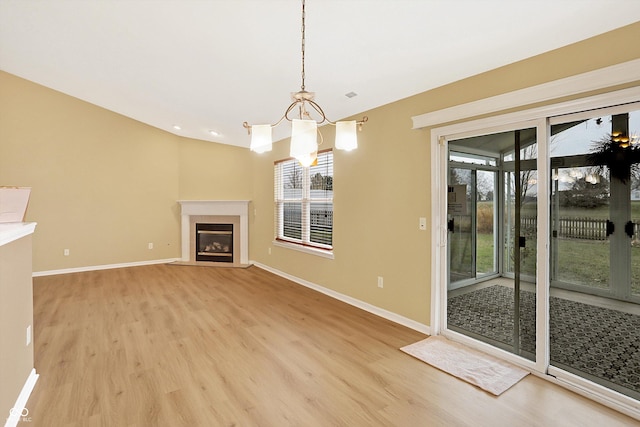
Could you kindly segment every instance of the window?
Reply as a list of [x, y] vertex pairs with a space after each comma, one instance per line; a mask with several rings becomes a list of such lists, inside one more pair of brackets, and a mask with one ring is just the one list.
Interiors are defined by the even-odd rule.
[[332, 237], [333, 229], [333, 154], [331, 150], [318, 153], [317, 165], [303, 168], [296, 159], [289, 159], [276, 162], [274, 168], [275, 227], [276, 240], [324, 250], [331, 250], [333, 241]]

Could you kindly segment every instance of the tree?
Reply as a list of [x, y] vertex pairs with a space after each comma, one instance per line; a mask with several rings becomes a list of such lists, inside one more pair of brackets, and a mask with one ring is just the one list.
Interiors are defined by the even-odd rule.
[[296, 189], [301, 189], [302, 187], [303, 176], [302, 175], [302, 169], [298, 167], [293, 167], [287, 175], [287, 183], [285, 184], [285, 188]]
[[476, 172], [476, 182], [477, 200], [481, 201], [482, 200], [493, 200], [493, 192], [495, 184], [494, 177], [494, 172], [479, 171]]
[[560, 206], [565, 207], [595, 208], [607, 204], [609, 196], [609, 182], [605, 177], [598, 175], [595, 183], [589, 181], [585, 178], [576, 179], [571, 185], [569, 190], [560, 191], [559, 198]]
[[593, 149], [589, 155], [589, 159], [598, 169], [598, 174], [604, 174], [608, 169], [610, 177], [619, 179], [622, 183], [626, 183], [633, 178], [637, 178], [640, 173], [640, 146], [636, 144], [630, 144], [628, 136], [625, 143], [611, 135], [607, 135], [600, 140], [595, 142]]
[[325, 176], [320, 173], [317, 173], [311, 177], [311, 190], [332, 190], [333, 179], [332, 176]]

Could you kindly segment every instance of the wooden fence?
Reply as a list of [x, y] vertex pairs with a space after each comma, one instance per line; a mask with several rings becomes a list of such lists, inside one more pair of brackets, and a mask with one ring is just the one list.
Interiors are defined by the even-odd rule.
[[559, 218], [557, 230], [558, 232], [558, 237], [588, 240], [606, 240], [607, 237], [606, 232], [606, 219], [582, 218]]
[[[585, 218], [559, 218], [557, 224], [554, 224], [553, 229], [557, 231], [557, 237], [564, 238], [569, 238], [587, 240], [600, 240], [602, 241], [607, 239], [606, 230], [607, 219]], [[537, 227], [537, 218], [533, 216], [522, 217], [521, 218], [521, 227], [530, 227], [534, 229]], [[640, 220], [633, 220], [633, 235], [632, 240], [636, 241], [640, 241]], [[624, 227], [617, 227], [615, 232], [624, 232]]]

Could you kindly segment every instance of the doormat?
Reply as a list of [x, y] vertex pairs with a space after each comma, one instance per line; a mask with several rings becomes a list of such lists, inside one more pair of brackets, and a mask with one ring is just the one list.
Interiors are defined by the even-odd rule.
[[530, 373], [514, 365], [447, 339], [440, 336], [432, 336], [428, 338], [401, 348], [402, 351], [443, 371], [472, 384], [494, 395], [498, 396]]

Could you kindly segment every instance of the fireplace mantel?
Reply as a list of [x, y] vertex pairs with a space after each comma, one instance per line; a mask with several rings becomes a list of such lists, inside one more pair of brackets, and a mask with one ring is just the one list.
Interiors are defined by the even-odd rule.
[[177, 200], [181, 207], [181, 235], [182, 261], [187, 262], [191, 261], [190, 246], [190, 217], [195, 216], [238, 216], [240, 220], [240, 264], [248, 265], [248, 216], [249, 200]]

